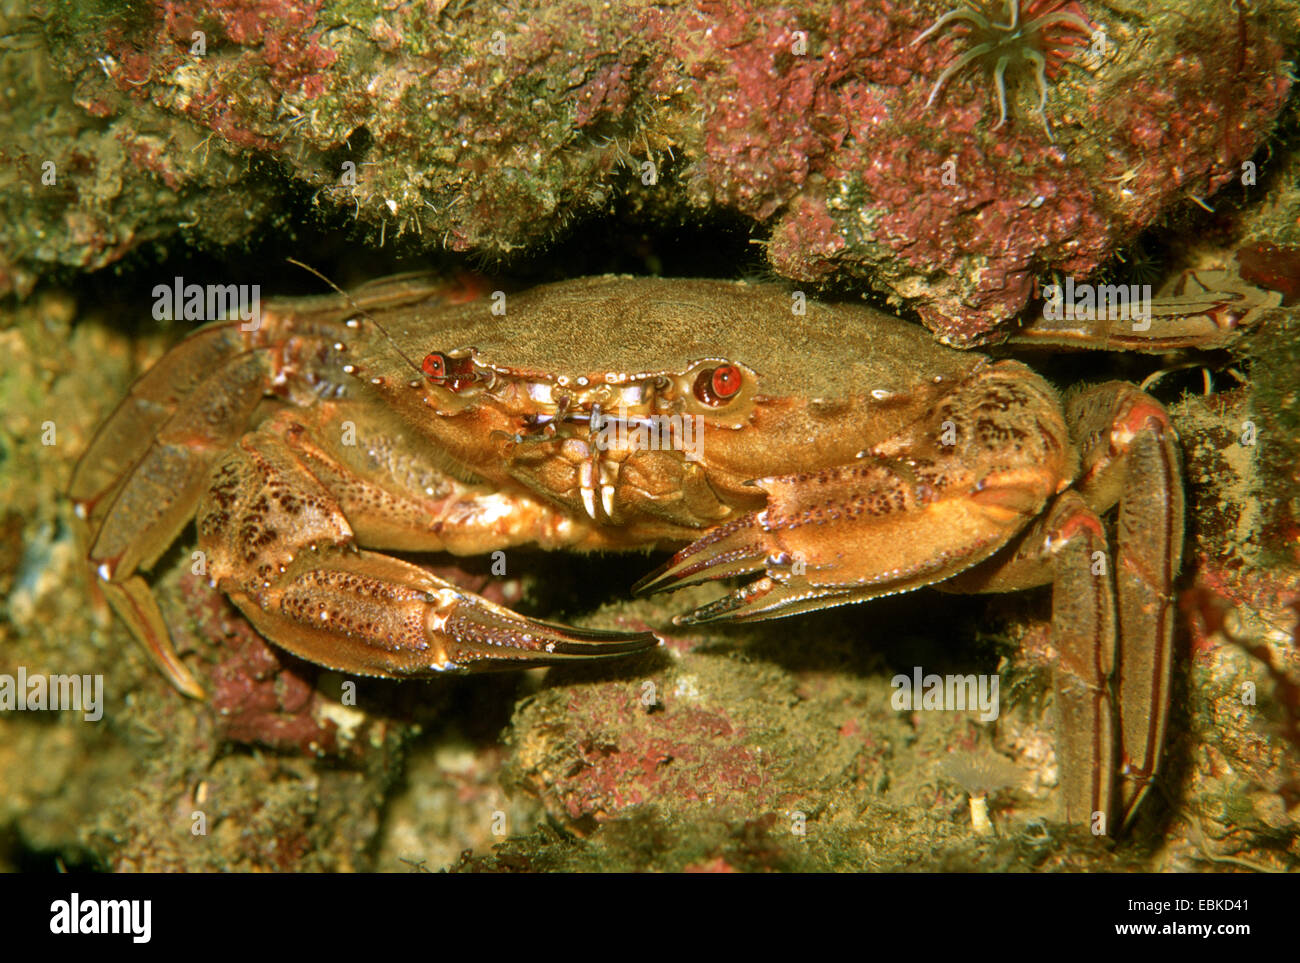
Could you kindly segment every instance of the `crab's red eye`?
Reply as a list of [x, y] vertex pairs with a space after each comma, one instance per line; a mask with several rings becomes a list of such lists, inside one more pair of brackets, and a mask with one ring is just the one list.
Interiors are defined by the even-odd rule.
[[429, 378], [437, 380], [446, 379], [448, 371], [448, 365], [446, 356], [440, 353], [435, 352], [427, 355], [422, 364], [422, 369]]
[[476, 370], [472, 354], [458, 356], [460, 352], [450, 355], [440, 352], [431, 352], [422, 360], [421, 369], [430, 381], [454, 392], [460, 392], [477, 383], [481, 378]]
[[723, 365], [714, 369], [711, 376], [711, 385], [714, 395], [721, 399], [728, 399], [736, 394], [740, 389], [742, 382], [741, 372], [733, 365]]
[[700, 402], [715, 407], [724, 404], [737, 395], [743, 384], [743, 376], [739, 368], [730, 364], [723, 364], [711, 369], [704, 369], [697, 377], [694, 386], [694, 394]]

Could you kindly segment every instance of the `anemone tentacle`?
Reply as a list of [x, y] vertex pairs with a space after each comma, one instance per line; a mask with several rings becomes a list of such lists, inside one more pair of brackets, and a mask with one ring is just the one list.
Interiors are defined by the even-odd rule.
[[[999, 107], [999, 120], [993, 131], [1002, 128], [1008, 119], [1007, 88], [1032, 76], [1039, 96], [1037, 114], [1050, 141], [1052, 133], [1046, 114], [1049, 79], [1047, 74], [1069, 58], [1066, 50], [1076, 45], [1079, 39], [1072, 31], [1091, 36], [1095, 27], [1084, 16], [1063, 8], [1066, 4], [1058, 0], [1052, 8], [1040, 13], [1034, 12], [1035, 3], [1031, 0], [1027, 17], [1020, 0], [983, 0], [968, 0], [964, 5], [943, 15], [911, 42], [912, 46], [936, 35], [954, 24], [969, 47], [944, 69], [930, 91], [925, 106], [931, 108], [951, 78], [976, 63], [991, 83]], [[999, 14], [1005, 15], [1005, 22], [999, 19]]]

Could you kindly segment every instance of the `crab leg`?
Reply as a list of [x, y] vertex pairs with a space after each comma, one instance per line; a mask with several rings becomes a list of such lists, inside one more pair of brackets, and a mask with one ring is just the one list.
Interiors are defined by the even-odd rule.
[[201, 548], [209, 554], [211, 578], [267, 637], [303, 658], [343, 671], [392, 678], [413, 678], [449, 671], [478, 670], [621, 656], [654, 647], [659, 640], [652, 634], [570, 628], [523, 617], [400, 560], [361, 548], [336, 494], [307, 466], [294, 444], [277, 433], [291, 428], [291, 412], [243, 438], [217, 466], [199, 506], [197, 518]]
[[1052, 601], [1053, 638], [1059, 656], [1052, 679], [1058, 714], [1057, 747], [1067, 822], [1089, 823], [1104, 835], [1113, 827], [1117, 746], [1115, 713], [1111, 687], [1116, 655], [1115, 600], [1110, 578], [1097, 574], [1097, 559], [1109, 559], [1104, 528], [1099, 518], [1076, 492], [1068, 491], [1059, 498], [1044, 523], [1050, 534], [1043, 543], [1055, 556]]
[[237, 321], [217, 322], [197, 330], [139, 378], [102, 427], [76, 467], [68, 490], [78, 516], [86, 523], [87, 558], [97, 586], [165, 674], [182, 693], [202, 699], [203, 689], [176, 654], [158, 604], [139, 570], [151, 568], [191, 518], [213, 461], [246, 430], [258, 403], [273, 391], [279, 371], [293, 363], [288, 351], [273, 347], [272, 336], [298, 338], [299, 345], [320, 341], [319, 319], [306, 316], [300, 324], [285, 323], [285, 317], [264, 311], [259, 329], [244, 332]]
[[[151, 450], [158, 447], [154, 437], [177, 413], [183, 403], [204, 386], [222, 385], [227, 365], [247, 348], [234, 325], [219, 325], [203, 329], [187, 339], [185, 350], [176, 352], [170, 364], [153, 366], [132, 385], [131, 389], [99, 431], [75, 468], [69, 491], [79, 517], [94, 523], [103, 519], [111, 505], [113, 496], [127, 480], [131, 472]], [[209, 389], [206, 398], [227, 400], [227, 391], [221, 390], [214, 396]]]
[[[68, 490], [79, 517], [87, 521], [98, 544], [92, 555], [113, 562], [119, 571], [133, 566], [115, 550], [144, 530], [149, 537], [135, 549], [146, 568], [176, 536], [174, 529], [157, 525], [160, 517], [194, 505], [198, 485], [215, 456], [246, 429], [253, 409], [263, 396], [283, 388], [283, 376], [296, 366], [296, 354], [334, 342], [343, 314], [335, 297], [287, 300], [281, 309], [263, 312], [258, 328], [245, 332], [237, 322], [215, 322], [194, 332], [134, 382], [126, 398], [113, 411], [77, 464]], [[361, 287], [350, 298], [358, 308], [379, 308], [430, 300], [429, 278], [422, 275], [402, 275]], [[143, 506], [154, 518], [143, 519], [131, 511]]]
[[1122, 748], [1121, 803], [1125, 821], [1129, 820], [1147, 791], [1159, 764], [1166, 731], [1173, 658], [1173, 585], [1180, 568], [1184, 527], [1184, 500], [1177, 437], [1164, 408], [1131, 384], [1116, 382], [1097, 387], [1075, 398], [1066, 411], [1081, 438], [1096, 439], [1084, 452], [1084, 469], [1078, 485], [1082, 494], [1101, 511], [1118, 499], [1118, 549], [1115, 575], [1120, 629], [1116, 685]]
[[[406, 452], [398, 429], [381, 418], [370, 417], [365, 406], [322, 402], [309, 409], [284, 409], [258, 429], [266, 444], [288, 449], [294, 460], [334, 497], [360, 545], [391, 550], [473, 555], [525, 544], [547, 549], [611, 549], [619, 546], [607, 529], [589, 524], [519, 491], [503, 491], [497, 486], [462, 481], [436, 468], [437, 453]], [[351, 445], [340, 441], [344, 422], [350, 423], [355, 437]]]
[[[1086, 349], [1156, 353], [1186, 348], [1213, 349], [1228, 345], [1242, 330], [1256, 324], [1263, 313], [1279, 305], [1282, 295], [1251, 286], [1229, 271], [1187, 271], [1171, 289], [1149, 300], [1149, 317], [1132, 317], [1132, 302], [1126, 311], [1099, 308], [1085, 317], [1052, 319], [1043, 316], [1008, 338], [1010, 344]], [[1098, 285], [1097, 296], [1109, 298], [1111, 305], [1134, 288], [1128, 285]]]
[[151, 567], [189, 521], [213, 458], [242, 433], [270, 378], [265, 353], [250, 352], [235, 325], [219, 325], [197, 332], [170, 365], [157, 365], [138, 380], [98, 434], [75, 470], [70, 489], [77, 515], [87, 523], [90, 546], [87, 557], [101, 591], [167, 676], [185, 694], [201, 699], [203, 690], [176, 655], [158, 605], [138, 569]]
[[1110, 554], [1102, 521], [1077, 491], [1067, 490], [1056, 499], [1049, 512], [1003, 551], [986, 562], [937, 587], [950, 592], [1010, 592], [1050, 583], [1052, 587], [1052, 634], [1056, 655], [1052, 676], [1056, 712], [1057, 757], [1067, 822], [1091, 824], [1104, 834], [1114, 826], [1119, 737], [1112, 689], [1116, 655], [1116, 621], [1114, 587], [1109, 574]]
[[1076, 489], [1098, 513], [1119, 503], [1114, 578], [1119, 621], [1113, 689], [1120, 741], [1119, 812], [1127, 825], [1149, 788], [1160, 762], [1167, 726], [1173, 658], [1173, 584], [1180, 568], [1184, 525], [1184, 502], [1177, 436], [1162, 405], [1129, 383], [1113, 382], [1091, 388], [1070, 399], [1066, 413], [1082, 451], [1082, 466]]
[[[1058, 749], [1067, 813], [1071, 821], [1089, 821], [1102, 832], [1119, 831], [1134, 815], [1158, 768], [1166, 731], [1173, 653], [1172, 585], [1180, 567], [1184, 508], [1176, 435], [1162, 406], [1130, 383], [1111, 382], [1073, 396], [1066, 408], [1072, 431], [1083, 451], [1077, 490], [1063, 493], [1048, 516], [996, 557], [940, 586], [949, 591], [1002, 592], [1053, 582], [1053, 633], [1059, 659], [1053, 677], [1058, 707]], [[1112, 587], [1111, 558], [1098, 514], [1119, 503], [1118, 540]], [[1109, 784], [1116, 767], [1121, 777], [1114, 791]], [[1109, 816], [1114, 811], [1122, 818], [1119, 826]]]

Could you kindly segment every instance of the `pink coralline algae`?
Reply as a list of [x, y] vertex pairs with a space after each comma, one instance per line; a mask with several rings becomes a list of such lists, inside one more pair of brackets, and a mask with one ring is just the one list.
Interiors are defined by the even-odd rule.
[[[219, 0], [203, 6], [157, 0], [118, 14], [87, 15], [47, 37], [50, 58], [76, 88], [72, 98], [87, 130], [109, 129], [140, 163], [107, 169], [107, 155], [60, 181], [62, 204], [35, 190], [30, 204], [9, 203], [0, 233], [0, 265], [29, 287], [41, 264], [101, 264], [141, 241], [179, 230], [224, 243], [255, 230], [274, 208], [227, 203], [231, 175], [265, 158], [312, 191], [317, 205], [358, 221], [376, 245], [400, 236], [419, 246], [494, 255], [545, 244], [629, 193], [643, 211], [733, 211], [752, 219], [775, 272], [797, 282], [876, 292], [916, 313], [947, 342], [963, 345], [989, 339], [1034, 297], [1038, 281], [1057, 272], [1085, 277], [1160, 217], [1208, 198], [1235, 178], [1270, 133], [1290, 89], [1285, 54], [1300, 22], [1295, 0], [1197, 5], [1185, 11], [1134, 9], [1123, 16], [1088, 0], [986, 0], [985, 20], [1049, 21], [1019, 70], [968, 61], [977, 23], [952, 19], [928, 36], [926, 30], [956, 8], [950, 0], [905, 4], [891, 0], [697, 1], [671, 6], [524, 2], [506, 9], [430, 2], [379, 8], [321, 0]], [[63, 170], [77, 135], [66, 143], [9, 138], [16, 170], [39, 172], [47, 155]], [[71, 223], [100, 224], [112, 202], [112, 228], [69, 234]], [[273, 188], [247, 177], [250, 197]]]
[[555, 815], [580, 832], [646, 803], [665, 803], [675, 806], [763, 806], [772, 802], [773, 783], [747, 733], [721, 713], [704, 708], [680, 706], [648, 713], [636, 690], [625, 690], [625, 696], [578, 687], [571, 690], [562, 712], [570, 731], [560, 745], [551, 741], [552, 726], [537, 721], [516, 731], [516, 779], [528, 791], [539, 796]]
[[[701, 9], [696, 31], [709, 19], [707, 52], [694, 57], [696, 96], [704, 105], [703, 156], [694, 168], [713, 198], [773, 223], [769, 255], [778, 273], [809, 282], [858, 277], [913, 307], [930, 327], [951, 343], [970, 344], [1022, 309], [1035, 292], [1035, 280], [1051, 270], [1085, 276], [1170, 206], [1208, 196], [1229, 181], [1266, 135], [1289, 90], [1282, 47], [1260, 16], [1244, 21], [1245, 39], [1238, 47], [1237, 15], [1225, 8], [1181, 16], [1176, 42], [1159, 31], [1169, 24], [1096, 24], [1108, 39], [1072, 56], [1082, 67], [1059, 74], [1046, 110], [1056, 136], [1053, 143], [1031, 113], [1040, 96], [1033, 83], [1007, 94], [1030, 107], [1011, 110], [1005, 125], [996, 124], [998, 101], [992, 85], [954, 77], [927, 108], [933, 86], [960, 53], [961, 35], [946, 34], [912, 45], [935, 18], [886, 2], [866, 1], [838, 5], [819, 21], [796, 7], [731, 5]], [[807, 36], [808, 54], [800, 59], [790, 54], [799, 35]], [[1223, 35], [1233, 38], [1231, 56], [1223, 56]]]

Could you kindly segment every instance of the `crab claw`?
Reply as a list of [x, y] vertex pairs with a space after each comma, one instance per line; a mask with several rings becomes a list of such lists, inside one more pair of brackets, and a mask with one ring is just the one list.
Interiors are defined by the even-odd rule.
[[637, 582], [632, 589], [635, 594], [645, 595], [719, 579], [762, 572], [767, 574], [708, 604], [673, 618], [674, 624], [689, 625], [720, 621], [757, 621], [840, 604], [854, 599], [853, 586], [819, 585], [808, 580], [806, 564], [773, 541], [756, 514], [750, 514], [714, 530], [679, 551], [666, 563]]
[[744, 575], [763, 570], [767, 553], [761, 539], [761, 533], [752, 516], [747, 516], [719, 526], [677, 552], [664, 564], [640, 579], [632, 587], [633, 594], [642, 596], [722, 578]]
[[[725, 597], [678, 618], [677, 624], [752, 621], [783, 617], [908, 591], [949, 578], [991, 554], [1035, 516], [1064, 472], [1053, 460], [1063, 448], [1058, 438], [1065, 428], [1043, 417], [1040, 432], [1044, 447], [1040, 461], [1017, 465], [1009, 459], [989, 470], [935, 444], [929, 450], [914, 442], [918, 456], [866, 455], [852, 464], [801, 474], [763, 478], [753, 483], [769, 497], [767, 506], [707, 532], [634, 587], [641, 594], [737, 576], [758, 575]], [[984, 385], [976, 387], [1005, 405], [1000, 391], [1026, 405], [1038, 400], [1023, 384], [1020, 368], [991, 369]], [[939, 438], [938, 425], [927, 426], [933, 438]]]
[[454, 612], [442, 627], [448, 671], [486, 671], [623, 657], [647, 651], [662, 643], [653, 632], [629, 632], [569, 626], [521, 616], [469, 593], [459, 592]]
[[251, 586], [222, 586], [260, 632], [301, 657], [343, 672], [399, 679], [426, 678], [437, 674], [519, 668], [628, 656], [654, 648], [661, 640], [651, 632], [627, 632], [565, 626], [525, 617], [404, 561], [365, 551], [320, 551], [290, 567], [269, 585], [250, 592]]

